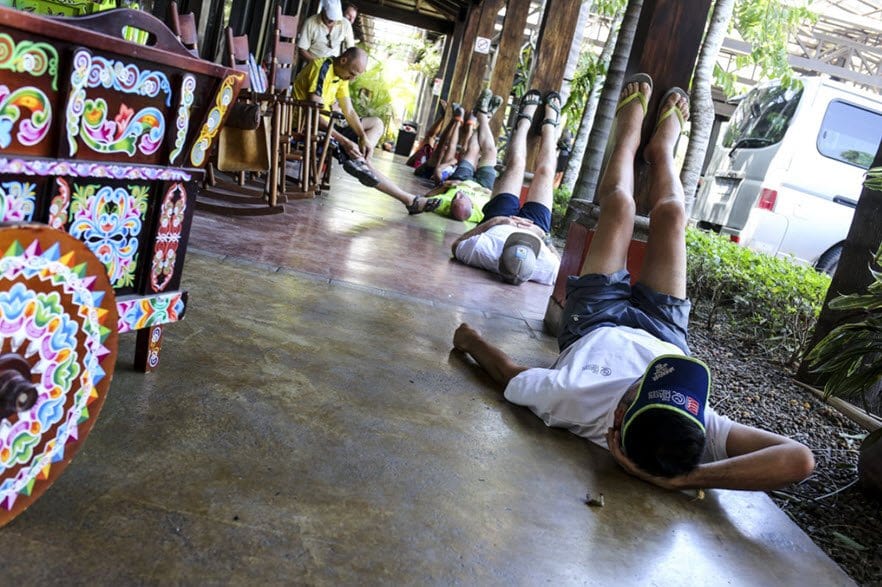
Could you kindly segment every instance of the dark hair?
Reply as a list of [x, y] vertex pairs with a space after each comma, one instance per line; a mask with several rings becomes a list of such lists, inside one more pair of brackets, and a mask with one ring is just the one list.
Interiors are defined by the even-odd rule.
[[346, 12], [347, 10], [351, 8], [356, 10], [357, 12], [359, 7], [355, 4], [351, 2], [347, 2], [343, 4], [342, 8], [342, 12]]
[[685, 474], [693, 470], [698, 464], [704, 449], [706, 435], [696, 423], [668, 409], [650, 409], [636, 416], [628, 427], [624, 445], [625, 454], [639, 467], [646, 472], [660, 477], [673, 477]]

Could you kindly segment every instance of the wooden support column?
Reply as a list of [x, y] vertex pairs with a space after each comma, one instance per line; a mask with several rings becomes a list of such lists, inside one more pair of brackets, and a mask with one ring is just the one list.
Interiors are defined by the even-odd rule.
[[[467, 111], [472, 107], [485, 84], [486, 72], [490, 58], [488, 46], [488, 53], [479, 53], [476, 49], [476, 45], [474, 41], [470, 46], [464, 46], [460, 59], [469, 63], [469, 68], [462, 97], [462, 103]], [[495, 32], [495, 24], [500, 10], [505, 0], [483, 0], [480, 13], [475, 40], [479, 38], [491, 39]]]
[[[545, 6], [530, 87], [545, 92], [551, 90], [560, 90], [562, 85], [569, 55], [580, 13], [581, 3], [570, 0], [547, 0]], [[533, 170], [537, 150], [538, 136], [533, 135], [528, 142], [527, 170]], [[539, 114], [536, 118], [541, 118], [541, 108]]]
[[469, 57], [473, 48], [477, 34], [481, 11], [481, 7], [472, 5], [468, 10], [465, 20], [465, 26], [463, 32], [462, 40], [460, 44], [460, 51], [451, 55], [451, 59], [455, 61], [455, 69], [450, 85], [450, 90], [447, 98], [449, 102], [462, 102], [462, 98], [469, 69]]
[[[669, 87], [678, 86], [688, 91], [711, 6], [711, 0], [693, 0], [687, 3], [676, 0], [644, 0], [641, 14], [626, 72], [626, 77], [637, 72], [646, 72], [652, 75], [654, 83], [654, 91], [649, 104], [648, 115], [653, 121], [661, 98]], [[648, 167], [639, 156], [635, 164], [635, 193], [638, 214], [646, 215], [649, 211], [649, 194]], [[645, 145], [653, 129], [654, 124], [646, 124], [640, 148]]]
[[[522, 0], [507, 0], [505, 17], [490, 86], [494, 93], [501, 96], [507, 101], [511, 92], [522, 45], [525, 39], [524, 32], [530, 9], [530, 2]], [[494, 136], [498, 135], [503, 122], [504, 108], [501, 108], [491, 120], [491, 126]]]

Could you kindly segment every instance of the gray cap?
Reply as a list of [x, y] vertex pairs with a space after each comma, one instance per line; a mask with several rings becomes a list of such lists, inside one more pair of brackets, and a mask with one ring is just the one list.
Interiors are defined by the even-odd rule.
[[341, 4], [340, 0], [321, 0], [321, 4], [322, 12], [324, 12], [326, 18], [333, 21], [339, 21], [343, 19]]
[[518, 231], [513, 233], [507, 238], [499, 259], [498, 270], [504, 280], [517, 285], [529, 280], [533, 274], [541, 248], [541, 240], [534, 234], [528, 232]]

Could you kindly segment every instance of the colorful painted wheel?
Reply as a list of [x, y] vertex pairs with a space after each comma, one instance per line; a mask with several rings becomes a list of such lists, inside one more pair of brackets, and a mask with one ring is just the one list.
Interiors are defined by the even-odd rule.
[[115, 298], [103, 265], [83, 244], [67, 234], [41, 225], [0, 225], [0, 526], [5, 525], [40, 497], [68, 465], [88, 435], [99, 414], [111, 381], [117, 353], [118, 322]]

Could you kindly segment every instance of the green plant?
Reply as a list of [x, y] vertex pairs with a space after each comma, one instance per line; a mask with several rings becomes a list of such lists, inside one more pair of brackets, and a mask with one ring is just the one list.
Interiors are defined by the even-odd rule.
[[688, 263], [687, 268], [688, 289], [692, 298], [707, 308], [707, 325], [711, 328], [720, 317], [728, 319], [735, 332], [750, 340], [757, 341], [762, 348], [779, 353], [783, 351], [785, 361], [792, 362], [798, 360], [804, 350], [819, 313], [831, 279], [809, 267], [797, 265], [789, 261], [755, 252], [740, 246], [717, 234], [691, 228], [687, 232]]
[[552, 222], [552, 233], [556, 234], [562, 231], [561, 230], [572, 194], [571, 189], [564, 185], [555, 189], [553, 193]]
[[[811, 371], [822, 375], [825, 379], [824, 391], [826, 396], [832, 395], [851, 399], [863, 397], [864, 393], [871, 390], [882, 378], [882, 271], [871, 269], [872, 281], [864, 294], [839, 295], [829, 302], [830, 309], [855, 312], [862, 316], [861, 320], [841, 324], [829, 332], [807, 355]], [[874, 257], [875, 267], [882, 267], [882, 244]]]

